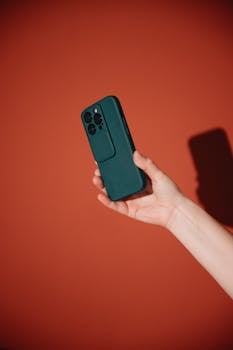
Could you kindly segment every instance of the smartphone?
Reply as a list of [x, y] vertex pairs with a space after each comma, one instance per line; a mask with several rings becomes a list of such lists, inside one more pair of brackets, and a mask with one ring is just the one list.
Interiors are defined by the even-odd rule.
[[82, 121], [94, 158], [98, 165], [105, 188], [110, 199], [114, 201], [126, 198], [143, 190], [146, 184], [146, 176], [144, 172], [136, 166], [133, 160], [133, 153], [135, 149], [134, 143], [125, 118], [122, 107], [117, 97], [113, 96], [107, 96], [86, 108], [81, 114]]

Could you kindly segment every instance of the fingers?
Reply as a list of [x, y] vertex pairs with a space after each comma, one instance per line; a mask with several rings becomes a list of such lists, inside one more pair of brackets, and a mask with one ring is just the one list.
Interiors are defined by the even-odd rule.
[[99, 169], [100, 168], [96, 168], [94, 172], [94, 175], [92, 180], [93, 180], [94, 185], [100, 189], [103, 189], [104, 186], [103, 183]]
[[106, 194], [100, 193], [97, 197], [100, 202], [107, 207], [115, 211], [116, 211], [121, 214], [127, 215], [128, 212], [126, 204], [122, 201], [117, 201], [115, 202], [110, 200]]
[[111, 201], [107, 194], [107, 192], [104, 186], [99, 169], [98, 167], [94, 172], [93, 182], [96, 187], [102, 191], [102, 193], [99, 193], [97, 196], [98, 200], [105, 206], [122, 214], [127, 215], [127, 208], [126, 204], [122, 201]]
[[94, 176], [92, 180], [93, 180], [94, 185], [98, 188], [102, 190], [104, 187], [101, 177], [97, 176]]
[[97, 168], [94, 172], [94, 176], [92, 180], [94, 185], [100, 190], [104, 193], [107, 194], [107, 193], [102, 180], [99, 169]]
[[96, 168], [94, 172], [95, 175], [97, 176], [101, 176], [99, 168]]
[[100, 176], [96, 174], [99, 174], [99, 170], [97, 169], [96, 168], [95, 174], [94, 178], [93, 176], [93, 184], [103, 192], [97, 195], [98, 200], [105, 206], [122, 214], [127, 214], [127, 208], [125, 203], [121, 201], [117, 201], [115, 202], [111, 201], [107, 195], [107, 193]]
[[136, 165], [140, 168], [150, 177], [152, 181], [157, 179], [158, 174], [162, 172], [161, 171], [150, 158], [145, 157], [142, 155], [136, 150], [134, 153], [133, 158]]

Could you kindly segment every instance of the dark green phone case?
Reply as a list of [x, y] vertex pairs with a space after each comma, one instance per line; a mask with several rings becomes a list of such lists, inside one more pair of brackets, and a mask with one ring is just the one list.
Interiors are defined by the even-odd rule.
[[144, 189], [146, 182], [146, 177], [143, 171], [136, 166], [133, 161], [133, 154], [135, 147], [119, 101], [115, 96], [107, 96], [88, 107], [82, 112], [81, 117], [90, 145], [94, 157], [97, 163], [107, 192], [110, 199], [114, 201], [128, 197]]

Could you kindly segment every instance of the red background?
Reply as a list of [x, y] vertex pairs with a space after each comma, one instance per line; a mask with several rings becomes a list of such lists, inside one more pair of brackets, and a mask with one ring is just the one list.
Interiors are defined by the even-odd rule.
[[218, 285], [171, 234], [162, 228], [133, 221], [104, 208], [96, 200], [97, 192], [91, 181], [95, 166], [80, 121], [80, 112], [87, 105], [108, 94], [116, 94], [122, 102], [137, 148], [152, 158], [176, 181], [186, 194], [196, 201], [196, 171], [187, 144], [191, 136], [216, 127], [224, 128], [232, 145], [233, 139], [233, 45], [232, 7], [226, 2], [191, 2], [187, 4], [163, 1], [87, 2], [83, 1], [43, 2], [4, 1], [1, 6], [1, 84], [2, 88], [1, 119], [2, 186], [1, 203], [1, 296], [0, 301], [1, 345], [10, 349], [125, 349], [228, 349], [232, 343], [233, 308], [232, 301]]

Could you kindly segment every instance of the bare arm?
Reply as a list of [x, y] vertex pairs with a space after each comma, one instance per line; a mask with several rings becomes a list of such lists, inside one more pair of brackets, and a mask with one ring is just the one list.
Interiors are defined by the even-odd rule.
[[144, 222], [163, 226], [173, 233], [176, 237], [211, 275], [233, 299], [233, 236], [214, 219], [196, 204], [182, 194], [174, 182], [165, 174], [149, 159], [135, 152], [134, 157], [135, 164], [146, 172], [148, 176], [148, 182], [145, 191], [124, 201], [112, 202], [107, 196], [98, 169], [95, 172], [93, 182], [103, 192], [98, 195], [98, 199], [106, 206], [120, 213]]
[[233, 235], [225, 229], [214, 219], [201, 208], [189, 199], [184, 197], [177, 208], [175, 210], [173, 216], [169, 222], [167, 227], [188, 250], [233, 299]]

